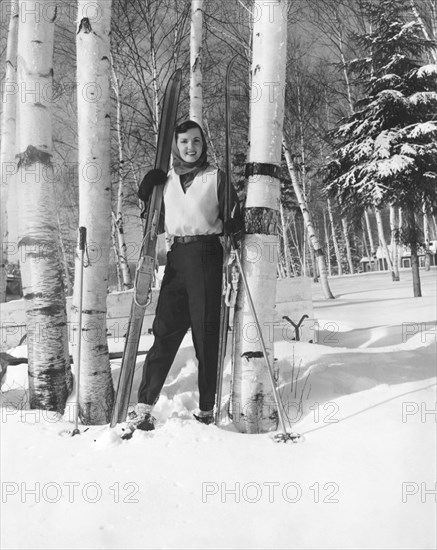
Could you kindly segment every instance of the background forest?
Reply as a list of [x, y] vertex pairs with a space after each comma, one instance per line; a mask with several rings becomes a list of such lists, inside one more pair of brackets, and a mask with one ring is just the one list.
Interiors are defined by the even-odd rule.
[[[371, 54], [371, 46], [362, 37], [372, 29], [368, 1], [295, 0], [288, 5], [288, 32], [286, 104], [284, 125], [285, 135], [299, 182], [313, 218], [314, 227], [325, 252], [329, 274], [353, 273], [367, 268], [362, 258], [373, 258], [381, 241], [373, 205], [341, 208], [335, 197], [327, 199], [323, 191], [325, 171], [337, 144], [332, 131], [357, 109], [361, 101], [368, 96], [372, 74], [357, 65]], [[140, 206], [136, 194], [141, 178], [153, 164], [161, 99], [167, 79], [176, 67], [183, 68], [184, 82], [179, 110], [181, 120], [189, 115], [190, 31], [191, 2], [175, 0], [115, 0], [112, 5], [111, 69], [111, 170], [113, 218], [113, 259], [126, 256], [132, 276], [141, 238]], [[231, 145], [234, 183], [244, 201], [244, 170], [248, 146], [249, 107], [260, 91], [250, 88], [251, 1], [242, 0], [227, 1], [209, 0], [204, 4], [201, 62], [203, 78], [203, 122], [208, 136], [210, 156], [218, 166], [223, 167], [225, 146], [224, 105], [226, 66], [237, 52], [241, 56], [232, 75], [231, 95], [232, 117]], [[76, 57], [75, 50], [77, 10], [69, 1], [58, 1], [54, 46], [53, 149], [56, 198], [67, 293], [71, 295], [78, 214], [78, 174]], [[309, 247], [302, 215], [293, 189], [289, 171], [284, 158], [281, 181], [283, 214], [281, 227], [282, 247], [281, 275], [317, 274], [313, 248]], [[407, 25], [415, 24], [416, 34], [435, 41], [437, 9], [435, 0], [410, 0], [403, 15]], [[10, 272], [16, 270], [18, 251], [15, 222], [17, 205], [11, 188], [8, 201], [9, 233], [6, 237]], [[435, 212], [428, 206], [424, 235], [421, 208], [416, 211], [419, 243], [436, 240]], [[111, 261], [110, 288], [130, 288], [132, 279], [122, 276], [120, 262]], [[7, 3], [2, 4], [1, 65], [5, 66], [8, 18]], [[376, 214], [381, 215], [385, 239], [390, 242], [397, 226], [390, 226], [390, 208], [384, 207]], [[434, 62], [435, 50], [429, 48], [414, 55], [424, 65]], [[125, 233], [126, 247], [123, 255], [117, 235], [119, 229]], [[385, 262], [382, 250], [378, 252], [380, 268]], [[160, 263], [165, 263], [161, 252]]]

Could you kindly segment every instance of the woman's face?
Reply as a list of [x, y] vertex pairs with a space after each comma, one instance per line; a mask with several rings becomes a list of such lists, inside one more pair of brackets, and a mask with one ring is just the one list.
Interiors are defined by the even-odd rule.
[[186, 132], [178, 135], [176, 143], [180, 153], [181, 157], [185, 162], [192, 163], [196, 162], [200, 158], [203, 148], [203, 143], [201, 133], [199, 128], [192, 128]]

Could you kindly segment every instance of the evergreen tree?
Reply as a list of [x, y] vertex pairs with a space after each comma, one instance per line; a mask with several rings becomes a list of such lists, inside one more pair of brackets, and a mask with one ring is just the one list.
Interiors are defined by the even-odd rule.
[[437, 197], [437, 72], [435, 64], [423, 65], [426, 54], [435, 47], [435, 41], [424, 39], [419, 23], [409, 19], [409, 3], [405, 0], [383, 0], [376, 5], [368, 5], [371, 31], [357, 38], [368, 53], [367, 58], [355, 60], [351, 63], [351, 69], [364, 85], [365, 97], [357, 103], [353, 114], [344, 120], [332, 133], [336, 143], [335, 154], [326, 171], [325, 188], [329, 194], [336, 196], [343, 208], [355, 205], [382, 207], [391, 204], [402, 208], [405, 213], [401, 239], [410, 246], [412, 259], [414, 294], [420, 297], [420, 284], [417, 260], [418, 233], [416, 229], [415, 213], [420, 211], [424, 203], [429, 210], [435, 205]]

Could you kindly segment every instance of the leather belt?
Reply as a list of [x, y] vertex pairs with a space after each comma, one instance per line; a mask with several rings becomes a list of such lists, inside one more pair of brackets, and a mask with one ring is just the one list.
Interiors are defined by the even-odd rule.
[[201, 235], [179, 236], [175, 236], [174, 239], [174, 243], [183, 244], [188, 244], [194, 242], [213, 242], [218, 240], [219, 236], [218, 234], [211, 234], [209, 235]]

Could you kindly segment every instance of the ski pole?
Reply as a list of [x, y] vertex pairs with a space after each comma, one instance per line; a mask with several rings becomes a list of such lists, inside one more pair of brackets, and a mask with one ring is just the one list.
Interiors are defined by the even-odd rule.
[[294, 441], [300, 437], [299, 435], [287, 432], [282, 407], [283, 407], [279, 393], [275, 382], [273, 370], [267, 352], [259, 321], [252, 298], [244, 271], [243, 272], [241, 261], [240, 254], [235, 243], [233, 241], [232, 245], [240, 272], [251, 312], [259, 333], [260, 341], [264, 357], [267, 367], [278, 412], [279, 419], [282, 430], [282, 434], [278, 434], [275, 436], [275, 440], [285, 442], [289, 440]]
[[84, 254], [86, 246], [86, 227], [79, 227], [78, 242], [79, 261], [80, 263], [79, 271], [78, 290], [79, 299], [78, 310], [78, 339], [75, 369], [75, 381], [76, 385], [75, 400], [75, 408], [74, 412], [75, 418], [75, 427], [71, 434], [72, 437], [81, 433], [78, 427], [79, 413], [79, 396], [80, 374], [81, 351], [82, 329], [82, 316], [83, 294], [83, 280], [84, 258]]

